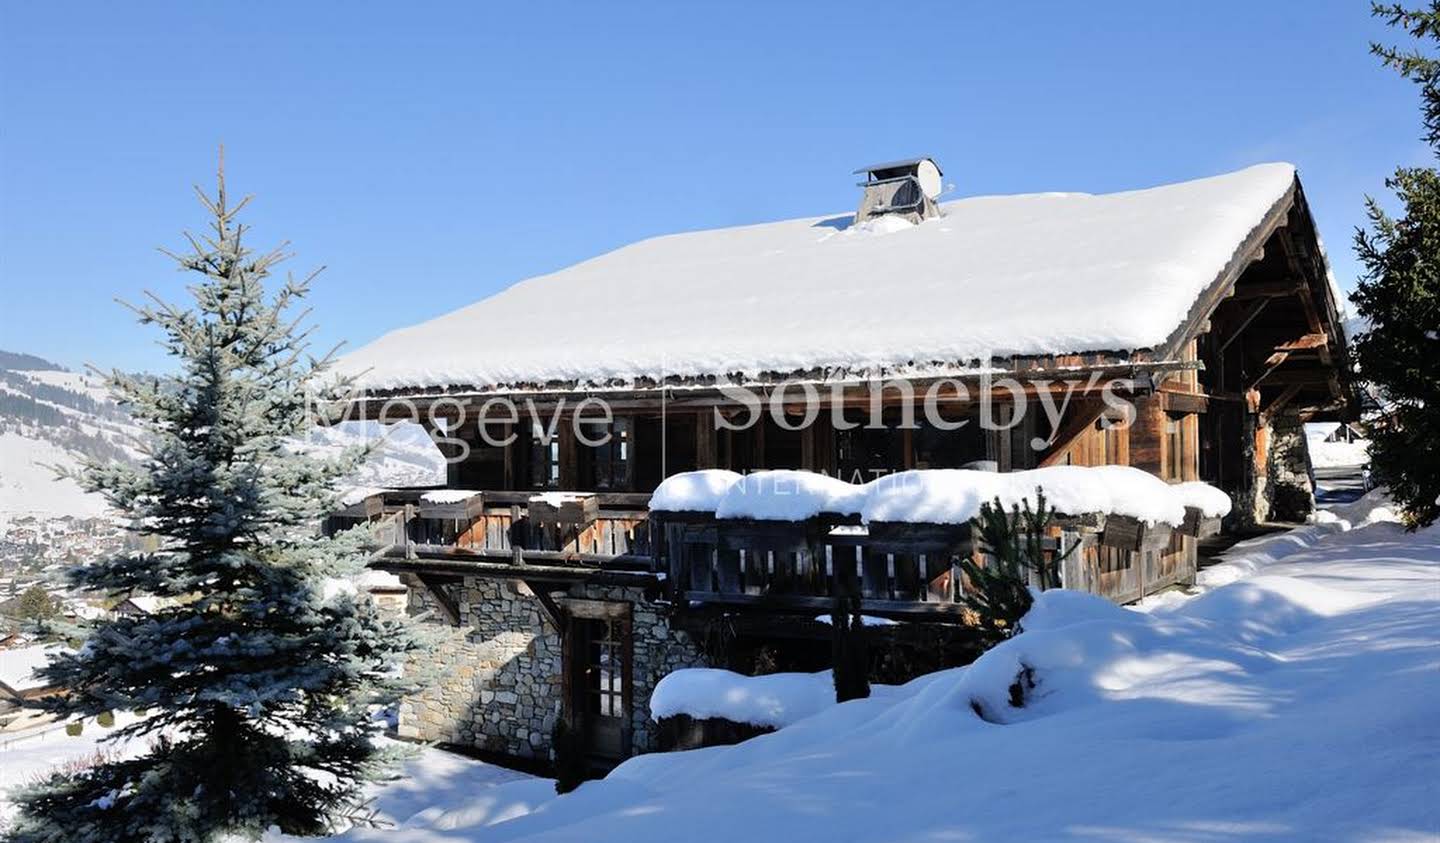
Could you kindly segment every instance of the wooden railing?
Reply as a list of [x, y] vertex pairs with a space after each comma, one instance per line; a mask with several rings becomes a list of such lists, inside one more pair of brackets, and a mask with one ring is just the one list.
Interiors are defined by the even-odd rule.
[[330, 529], [368, 522], [385, 556], [415, 558], [456, 557], [490, 561], [602, 563], [614, 561], [649, 564], [650, 554], [647, 495], [595, 493], [593, 518], [582, 524], [540, 519], [529, 504], [535, 493], [511, 491], [478, 491], [469, 499], [432, 504], [424, 500], [427, 493], [439, 490], [424, 487], [382, 491], [331, 516]]
[[[841, 597], [858, 596], [863, 612], [897, 616], [960, 617], [966, 582], [959, 563], [970, 556], [984, 564], [985, 554], [974, 545], [969, 524], [861, 523], [855, 517], [824, 515], [798, 521], [718, 520], [708, 513], [649, 513], [647, 494], [596, 494], [574, 509], [585, 514], [579, 521], [556, 520], [555, 506], [533, 502], [531, 492], [483, 491], [468, 497], [453, 494], [443, 502], [424, 500], [429, 489], [386, 490], [349, 507], [329, 519], [331, 530], [366, 522], [375, 534], [383, 558], [509, 565], [545, 566], [553, 573], [561, 566], [663, 576], [662, 590], [678, 607], [706, 604], [764, 607], [791, 612], [825, 612]], [[1119, 602], [1131, 602], [1165, 586], [1193, 580], [1195, 569], [1194, 527], [1145, 526], [1127, 518], [1057, 519], [1046, 542], [1047, 555], [1061, 554], [1060, 573], [1063, 587], [1097, 594]]]
[[[887, 616], [960, 615], [966, 582], [959, 563], [968, 556], [984, 565], [988, 555], [973, 540], [970, 525], [873, 523], [862, 527], [854, 518], [823, 516], [801, 521], [718, 520], [704, 513], [655, 513], [653, 527], [657, 538], [656, 557], [677, 602], [762, 606], [794, 611], [825, 611], [839, 596], [858, 595], [863, 611]], [[1058, 558], [1062, 587], [1093, 593], [1120, 602], [1130, 602], [1166, 586], [1194, 579], [1194, 539], [1165, 525], [1142, 527], [1127, 519], [1094, 517], [1086, 519], [1059, 519], [1043, 542], [1047, 560]]]
[[854, 518], [821, 516], [801, 521], [718, 520], [699, 513], [656, 513], [655, 527], [659, 542], [656, 559], [667, 574], [668, 586], [677, 601], [766, 606], [785, 610], [826, 611], [838, 597], [859, 596], [863, 611], [879, 613], [959, 614], [960, 562], [971, 550], [968, 525], [873, 524], [862, 528]]

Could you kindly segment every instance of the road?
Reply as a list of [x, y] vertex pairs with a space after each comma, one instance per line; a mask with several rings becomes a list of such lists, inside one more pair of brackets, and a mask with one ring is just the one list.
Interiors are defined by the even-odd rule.
[[1362, 470], [1358, 465], [1332, 468], [1318, 468], [1314, 471], [1317, 485], [1316, 502], [1320, 505], [1349, 503], [1364, 495]]

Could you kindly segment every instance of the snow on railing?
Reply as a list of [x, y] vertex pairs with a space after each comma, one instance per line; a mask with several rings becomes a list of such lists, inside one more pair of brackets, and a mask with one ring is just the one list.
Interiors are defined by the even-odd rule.
[[1206, 518], [1221, 518], [1231, 510], [1227, 494], [1202, 482], [1170, 484], [1145, 471], [1125, 466], [1056, 466], [1004, 473], [958, 469], [937, 469], [897, 472], [858, 486], [820, 473], [792, 470], [761, 471], [747, 475], [716, 469], [677, 474], [662, 482], [650, 500], [650, 511], [712, 513], [716, 519], [799, 521], [823, 514], [859, 517], [862, 523], [885, 522], [964, 524], [976, 516], [981, 505], [997, 499], [1005, 507], [1036, 503], [1037, 490], [1042, 490], [1048, 505], [1063, 515], [1080, 516], [1094, 514], [1125, 516], [1150, 524], [1184, 524], [1187, 506]]

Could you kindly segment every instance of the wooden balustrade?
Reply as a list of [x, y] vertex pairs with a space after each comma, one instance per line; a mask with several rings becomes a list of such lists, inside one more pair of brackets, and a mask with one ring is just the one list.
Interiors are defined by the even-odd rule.
[[[601, 571], [649, 576], [680, 608], [696, 603], [759, 607], [798, 613], [826, 613], [840, 596], [859, 596], [863, 612], [899, 617], [960, 618], [965, 584], [960, 561], [972, 556], [984, 564], [984, 552], [975, 548], [969, 524], [861, 523], [854, 517], [823, 515], [800, 521], [718, 520], [708, 513], [648, 513], [646, 495], [598, 494], [584, 505], [570, 508], [584, 517], [557, 521], [552, 503], [538, 519], [530, 514], [530, 492], [484, 492], [425, 502], [426, 488], [383, 491], [331, 517], [329, 530], [367, 523], [388, 560], [423, 560], [446, 565], [449, 574], [462, 573], [466, 564], [482, 565], [493, 575], [497, 565], [528, 566], [522, 577]], [[1138, 528], [1131, 521], [1094, 517], [1057, 519], [1046, 542], [1047, 554], [1064, 556], [1059, 565], [1062, 587], [1094, 593], [1119, 602], [1130, 602], [1167, 585], [1194, 579], [1194, 538], [1186, 531], [1155, 524]]]

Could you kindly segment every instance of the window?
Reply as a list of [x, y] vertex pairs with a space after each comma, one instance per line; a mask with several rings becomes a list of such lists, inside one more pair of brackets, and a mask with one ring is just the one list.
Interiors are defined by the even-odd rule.
[[1165, 428], [1165, 442], [1166, 446], [1164, 470], [1164, 479], [1171, 480], [1184, 480], [1184, 438], [1183, 434], [1184, 422], [1183, 416], [1166, 415]]
[[613, 620], [594, 620], [589, 622], [590, 632], [586, 656], [584, 693], [586, 697], [586, 710], [589, 714], [607, 717], [624, 717], [626, 710], [624, 704], [626, 666], [624, 660], [625, 647], [619, 623]]
[[[631, 478], [632, 431], [630, 418], [614, 418], [607, 422], [603, 420], [581, 421], [582, 438], [579, 444], [584, 463], [581, 477], [582, 487], [595, 490], [624, 490], [630, 488]], [[585, 441], [602, 443], [597, 445], [587, 445]]]
[[560, 485], [560, 430], [546, 440], [547, 429], [537, 421], [532, 425], [529, 443], [529, 457], [528, 461], [529, 485], [533, 488], [555, 489]]
[[961, 468], [970, 463], [986, 459], [986, 448], [984, 432], [980, 425], [978, 417], [970, 417], [966, 425], [954, 430], [943, 430], [922, 422], [913, 434], [914, 467], [919, 469], [936, 468]]

